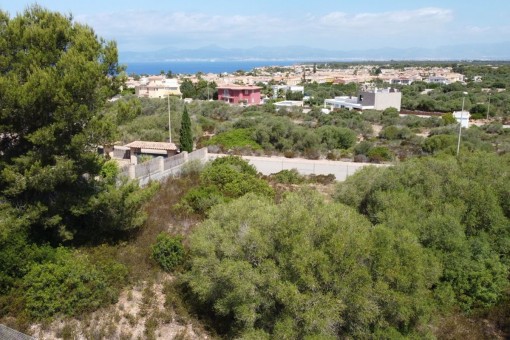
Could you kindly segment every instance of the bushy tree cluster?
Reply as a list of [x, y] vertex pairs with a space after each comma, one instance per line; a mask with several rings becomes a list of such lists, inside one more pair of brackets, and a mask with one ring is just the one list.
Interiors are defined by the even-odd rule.
[[384, 226], [398, 232], [409, 232], [414, 235], [423, 247], [433, 252], [442, 271], [434, 292], [441, 303], [459, 306], [466, 310], [490, 306], [497, 302], [509, 284], [507, 279], [510, 262], [510, 215], [509, 204], [510, 190], [508, 169], [510, 164], [510, 157], [484, 153], [465, 154], [458, 159], [451, 156], [431, 157], [409, 161], [388, 169], [363, 169], [338, 187], [337, 200], [352, 206], [365, 215], [377, 226]]
[[228, 322], [229, 335], [244, 338], [304, 338], [308, 337], [329, 338], [347, 337], [364, 338], [377, 334], [381, 337], [416, 334], [417, 327], [428, 320], [433, 307], [431, 287], [437, 282], [440, 269], [431, 252], [420, 246], [416, 237], [410, 232], [399, 232], [383, 226], [373, 228], [367, 220], [352, 209], [340, 204], [325, 203], [318, 194], [310, 191], [287, 195], [279, 205], [258, 196], [248, 195], [231, 203], [213, 208], [208, 219], [195, 231], [190, 240], [191, 266], [184, 279], [199, 303], [213, 314], [220, 323]]
[[233, 156], [219, 157], [206, 166], [200, 174], [200, 179], [196, 187], [187, 192], [184, 196], [181, 202], [182, 209], [201, 214], [205, 214], [212, 206], [238, 198], [248, 193], [252, 193], [267, 197], [274, 197], [274, 190], [266, 182], [259, 177], [254, 167], [239, 157]]
[[183, 98], [188, 98], [204, 100], [217, 99], [217, 86], [215, 82], [207, 82], [206, 80], [200, 79], [197, 83], [193, 83], [190, 79], [184, 79], [181, 84], [180, 88]]

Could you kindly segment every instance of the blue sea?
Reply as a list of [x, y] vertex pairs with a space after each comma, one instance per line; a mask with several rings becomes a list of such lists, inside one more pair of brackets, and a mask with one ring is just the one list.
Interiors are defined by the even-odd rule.
[[127, 66], [127, 73], [144, 74], [160, 74], [161, 70], [166, 73], [169, 69], [175, 74], [194, 74], [198, 72], [209, 73], [221, 73], [225, 72], [230, 73], [238, 70], [249, 71], [256, 67], [269, 66], [288, 66], [300, 63], [297, 61], [180, 61], [158, 62], [121, 62], [120, 63]]

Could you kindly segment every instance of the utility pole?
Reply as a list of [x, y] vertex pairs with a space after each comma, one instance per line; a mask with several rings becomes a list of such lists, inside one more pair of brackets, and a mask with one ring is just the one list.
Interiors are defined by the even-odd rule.
[[489, 117], [489, 113], [490, 103], [491, 93], [489, 92], [488, 106], [487, 111], [487, 118], [486, 118], [488, 121]]
[[464, 107], [465, 99], [465, 95], [467, 95], [467, 92], [463, 92], [462, 108], [461, 112], [459, 125], [458, 140], [457, 150], [456, 155], [458, 156], [459, 154], [460, 148], [461, 134], [462, 130], [462, 126]]
[[168, 92], [167, 97], [168, 114], [169, 130], [169, 142], [170, 144], [172, 139], [171, 132], [171, 119], [170, 102], [170, 95]]

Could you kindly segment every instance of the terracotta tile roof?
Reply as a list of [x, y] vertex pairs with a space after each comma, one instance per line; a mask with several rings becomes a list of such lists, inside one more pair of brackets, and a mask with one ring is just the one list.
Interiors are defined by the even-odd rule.
[[161, 142], [139, 141], [135, 141], [125, 145], [125, 147], [136, 148], [146, 149], [161, 150], [177, 150], [176, 144], [172, 143]]

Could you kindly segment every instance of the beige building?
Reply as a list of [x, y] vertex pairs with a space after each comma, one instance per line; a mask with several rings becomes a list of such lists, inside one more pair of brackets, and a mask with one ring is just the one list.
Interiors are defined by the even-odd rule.
[[358, 96], [358, 101], [364, 106], [370, 106], [377, 110], [384, 110], [391, 107], [395, 108], [400, 112], [401, 108], [402, 93], [396, 89], [391, 88], [381, 89], [375, 89], [371, 91], [360, 92]]
[[140, 97], [151, 98], [164, 98], [170, 95], [181, 96], [180, 85], [177, 79], [169, 79], [165, 77], [151, 77], [141, 80], [139, 85], [135, 87], [135, 92], [136, 96]]

